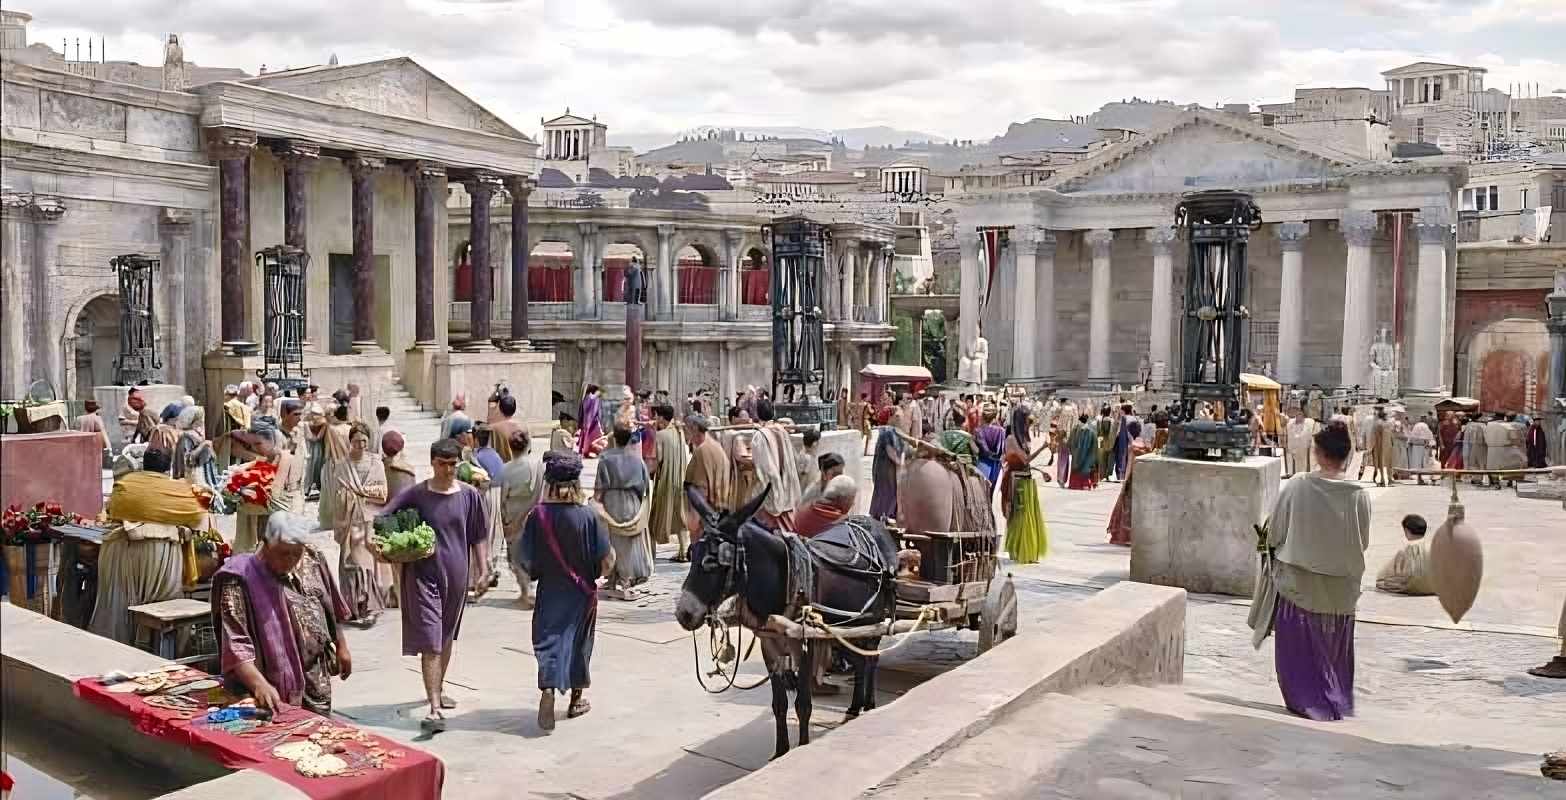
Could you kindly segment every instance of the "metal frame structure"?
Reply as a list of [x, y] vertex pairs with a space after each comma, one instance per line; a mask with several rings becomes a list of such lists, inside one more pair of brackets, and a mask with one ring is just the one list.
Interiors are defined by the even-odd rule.
[[153, 274], [161, 266], [160, 258], [139, 254], [128, 254], [110, 258], [110, 266], [116, 272], [121, 310], [119, 333], [119, 352], [114, 364], [116, 384], [130, 386], [147, 384], [156, 380], [163, 365], [157, 354], [155, 328], [155, 313], [153, 289]]
[[[1236, 418], [1241, 402], [1240, 374], [1247, 362], [1249, 310], [1246, 305], [1247, 254], [1249, 234], [1261, 226], [1261, 213], [1249, 194], [1231, 190], [1209, 190], [1185, 194], [1177, 208], [1175, 225], [1188, 242], [1188, 262], [1181, 344], [1179, 422], [1173, 428], [1166, 453], [1176, 457], [1207, 458], [1217, 450], [1225, 460], [1242, 460], [1250, 441], [1250, 430]], [[1197, 406], [1206, 401], [1222, 412], [1213, 420], [1197, 419]]]
[[790, 216], [775, 220], [763, 229], [763, 237], [770, 240], [773, 261], [771, 285], [773, 364], [772, 395], [779, 416], [787, 416], [797, 424], [816, 425], [828, 430], [836, 426], [836, 407], [825, 401], [825, 337], [821, 297], [827, 255], [831, 246], [831, 233], [825, 225], [801, 216]]
[[278, 245], [257, 251], [255, 258], [258, 269], [262, 270], [264, 303], [263, 365], [257, 372], [257, 377], [264, 382], [277, 384], [281, 392], [301, 387], [308, 383], [308, 373], [303, 364], [306, 310], [305, 277], [310, 258], [304, 249], [288, 245]]

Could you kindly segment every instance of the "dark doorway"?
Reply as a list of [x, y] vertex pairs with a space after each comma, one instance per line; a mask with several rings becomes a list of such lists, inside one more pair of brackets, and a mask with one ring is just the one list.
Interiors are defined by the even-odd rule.
[[354, 271], [351, 254], [334, 254], [329, 255], [330, 285], [329, 289], [330, 333], [330, 354], [335, 355], [353, 354], [353, 345], [355, 316], [354, 299]]

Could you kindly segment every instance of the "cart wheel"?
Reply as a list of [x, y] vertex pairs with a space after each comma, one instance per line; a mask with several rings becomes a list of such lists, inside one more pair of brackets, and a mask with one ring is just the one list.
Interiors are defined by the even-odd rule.
[[1015, 635], [1018, 628], [1018, 608], [1017, 599], [1011, 576], [1007, 575], [1003, 580], [992, 580], [984, 602], [979, 627], [978, 651], [982, 654], [997, 644]]

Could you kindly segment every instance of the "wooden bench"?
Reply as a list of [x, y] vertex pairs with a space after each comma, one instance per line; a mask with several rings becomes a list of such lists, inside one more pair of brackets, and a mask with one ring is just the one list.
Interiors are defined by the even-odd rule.
[[209, 622], [211, 617], [211, 606], [209, 602], [181, 598], [155, 603], [133, 606], [128, 609], [133, 623], [133, 640], [140, 647], [144, 631], [149, 635], [145, 649], [171, 661], [176, 658], [179, 639], [181, 632], [193, 633], [196, 625]]

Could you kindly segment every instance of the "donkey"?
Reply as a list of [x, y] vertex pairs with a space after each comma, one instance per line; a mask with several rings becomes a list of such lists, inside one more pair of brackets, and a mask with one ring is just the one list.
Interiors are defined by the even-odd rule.
[[[686, 484], [686, 495], [702, 522], [702, 536], [691, 548], [691, 565], [676, 608], [676, 619], [685, 630], [698, 629], [726, 598], [738, 596], [739, 622], [752, 630], [762, 630], [769, 615], [797, 616], [802, 600], [789, 596], [791, 560], [785, 539], [750, 520], [768, 495], [766, 489], [737, 510], [724, 513], [711, 507], [698, 489]], [[865, 516], [844, 521], [809, 541], [808, 551], [814, 574], [812, 596], [802, 599], [816, 606], [833, 625], [885, 620], [896, 609], [893, 581], [897, 549], [884, 524]], [[801, 640], [767, 636], [761, 638], [763, 658], [769, 674], [776, 727], [774, 759], [790, 750], [786, 721], [789, 689], [794, 689], [800, 746], [809, 743], [813, 665], [831, 656], [831, 640]], [[874, 708], [877, 658], [846, 651], [854, 670], [854, 692], [847, 719]], [[853, 642], [859, 649], [874, 650], [879, 644], [880, 636]]]

